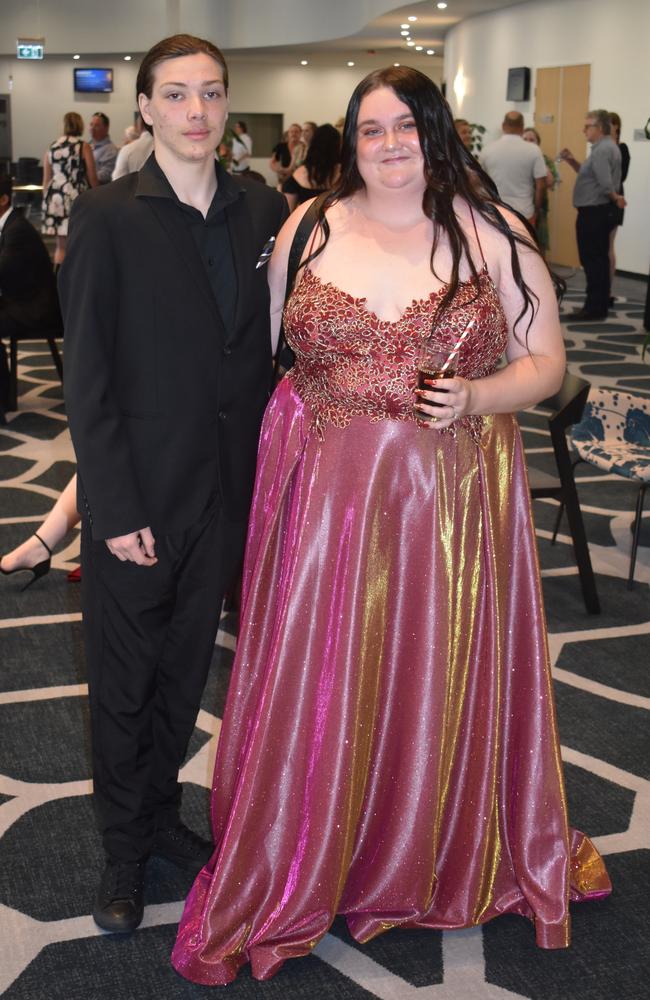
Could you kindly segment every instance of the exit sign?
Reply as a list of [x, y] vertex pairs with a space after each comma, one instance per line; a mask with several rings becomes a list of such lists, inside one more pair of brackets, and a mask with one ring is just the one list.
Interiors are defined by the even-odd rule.
[[42, 60], [44, 57], [44, 39], [18, 39], [16, 44], [17, 48], [17, 59], [32, 59]]

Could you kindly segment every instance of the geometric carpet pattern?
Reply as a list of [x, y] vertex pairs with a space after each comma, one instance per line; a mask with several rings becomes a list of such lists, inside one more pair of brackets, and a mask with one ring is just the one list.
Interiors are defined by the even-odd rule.
[[[552, 500], [534, 503], [565, 774], [572, 824], [590, 834], [606, 860], [614, 888], [610, 899], [573, 908], [573, 946], [567, 951], [546, 952], [535, 947], [531, 924], [517, 917], [502, 917], [481, 928], [458, 932], [392, 931], [360, 947], [338, 920], [311, 956], [288, 962], [268, 984], [255, 982], [246, 968], [228, 988], [228, 997], [246, 1000], [363, 1000], [496, 1000], [519, 997], [536, 1000], [637, 1000], [647, 997], [650, 972], [647, 921], [650, 896], [650, 510], [645, 514], [633, 591], [626, 586], [636, 488], [631, 482], [582, 464], [575, 471], [602, 611], [597, 617], [586, 614], [565, 522], [554, 546], [549, 543], [557, 507]], [[21, 594], [17, 578], [0, 578], [0, 996], [10, 1000], [174, 1000], [217, 995], [217, 991], [192, 985], [176, 975], [168, 961], [189, 879], [160, 858], [147, 864], [144, 924], [131, 936], [105, 935], [98, 930], [89, 915], [102, 858], [92, 814], [87, 711], [78, 587], [65, 579], [78, 560], [79, 538], [76, 529], [56, 550], [50, 574]], [[22, 343], [19, 358], [19, 409], [0, 430], [0, 552], [8, 551], [36, 528], [72, 474], [74, 464], [60, 386], [45, 343]], [[642, 310], [641, 295], [618, 302], [608, 321], [591, 325], [564, 323], [570, 370], [599, 386], [618, 387], [650, 397], [650, 364], [641, 362]], [[236, 639], [234, 620], [224, 616], [200, 713], [183, 772], [185, 820], [208, 835], [208, 789]], [[544, 416], [532, 409], [519, 417], [530, 464], [552, 472], [554, 460]], [[564, 300], [565, 313], [583, 299], [575, 287]]]

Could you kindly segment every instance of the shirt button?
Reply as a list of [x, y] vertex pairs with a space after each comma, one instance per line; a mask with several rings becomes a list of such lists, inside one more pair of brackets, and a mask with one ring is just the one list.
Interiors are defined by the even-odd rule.
[[207, 262], [208, 266], [211, 267], [213, 266], [214, 262], [213, 258], [212, 257], [208, 257]]
[[218, 418], [222, 421], [226, 421], [227, 419], [227, 415], [225, 411], [221, 410], [218, 413]]
[[227, 345], [223, 347], [223, 354], [229, 357], [232, 353], [232, 348]]

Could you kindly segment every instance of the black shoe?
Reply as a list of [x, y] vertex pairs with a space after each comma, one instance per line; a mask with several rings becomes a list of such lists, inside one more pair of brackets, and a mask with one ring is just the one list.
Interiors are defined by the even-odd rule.
[[591, 313], [583, 308], [576, 310], [571, 314], [563, 318], [569, 322], [582, 321], [600, 322], [606, 319], [606, 314], [600, 315]]
[[0, 572], [4, 575], [8, 576], [18, 572], [30, 572], [32, 575], [20, 590], [24, 591], [34, 582], [48, 573], [50, 569], [51, 563], [52, 550], [36, 531], [33, 534], [48, 552], [48, 557], [31, 567], [25, 566], [21, 566], [17, 567], [12, 570], [5, 570], [0, 565]]
[[103, 930], [120, 933], [128, 933], [136, 929], [142, 921], [143, 915], [144, 862], [123, 862], [109, 858], [101, 879], [92, 915], [95, 922]]
[[187, 827], [180, 820], [173, 827], [159, 828], [156, 832], [151, 850], [151, 855], [165, 858], [179, 867], [197, 874], [210, 859], [214, 850], [214, 846], [211, 841], [206, 840]]

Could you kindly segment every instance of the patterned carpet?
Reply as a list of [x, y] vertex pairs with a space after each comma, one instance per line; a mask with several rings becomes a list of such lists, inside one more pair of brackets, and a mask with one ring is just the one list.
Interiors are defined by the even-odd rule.
[[[481, 929], [449, 933], [394, 931], [361, 948], [338, 921], [310, 957], [289, 962], [270, 983], [256, 983], [245, 970], [228, 989], [228, 997], [261, 1000], [363, 1000], [487, 1000], [518, 997], [545, 1000], [640, 1000], [648, 995], [648, 859], [650, 851], [650, 757], [648, 739], [650, 691], [650, 509], [646, 514], [634, 591], [626, 589], [635, 485], [584, 465], [578, 467], [579, 489], [603, 613], [595, 618], [585, 613], [565, 523], [555, 547], [549, 541], [556, 506], [540, 500], [535, 505], [560, 727], [572, 823], [590, 833], [607, 860], [615, 891], [607, 901], [574, 908], [573, 947], [565, 953], [536, 950], [530, 925], [517, 917], [504, 917]], [[15, 579], [0, 578], [0, 992], [8, 1000], [179, 1000], [216, 994], [178, 978], [167, 961], [189, 880], [161, 859], [150, 862], [147, 872], [145, 920], [140, 931], [128, 937], [101, 935], [89, 915], [101, 858], [90, 801], [87, 704], [83, 664], [78, 586], [66, 582], [66, 572], [76, 564], [79, 537], [76, 531], [58, 548], [50, 574], [22, 594]], [[9, 550], [36, 527], [75, 468], [60, 389], [46, 345], [24, 343], [20, 355], [20, 409], [0, 431], [0, 552]], [[598, 385], [618, 386], [650, 396], [650, 366], [640, 360], [643, 285], [636, 296], [617, 303], [612, 318], [590, 326], [565, 323], [570, 369]], [[233, 619], [223, 618], [203, 706], [182, 776], [186, 784], [184, 811], [187, 822], [207, 834], [208, 787], [235, 642]], [[529, 411], [520, 417], [531, 464], [550, 470], [554, 463], [543, 415]], [[575, 281], [564, 312], [582, 301]]]

